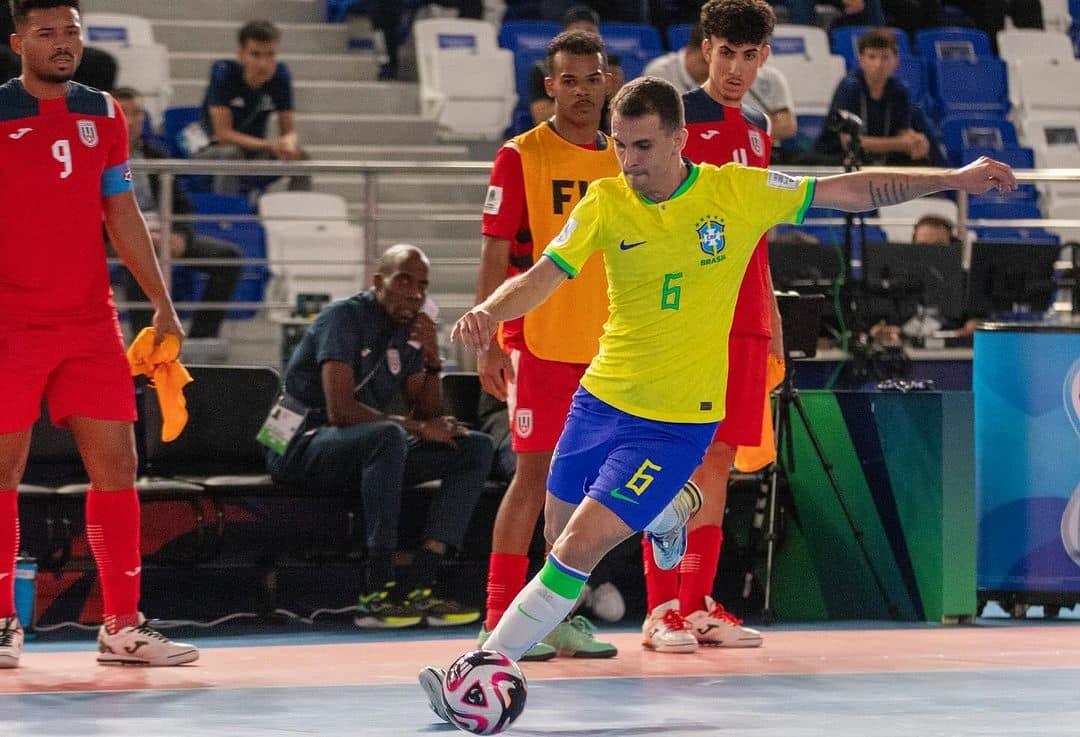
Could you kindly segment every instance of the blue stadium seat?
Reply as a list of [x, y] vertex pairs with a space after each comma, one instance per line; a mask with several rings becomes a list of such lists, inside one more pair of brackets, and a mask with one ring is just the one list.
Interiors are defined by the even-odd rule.
[[351, 7], [355, 5], [360, 6], [364, 0], [326, 0], [326, 8], [325, 15], [327, 23], [335, 23], [344, 22]]
[[929, 62], [936, 59], [971, 60], [982, 58], [990, 58], [994, 56], [988, 35], [984, 31], [968, 28], [930, 28], [917, 31], [915, 37], [916, 52], [920, 57]]
[[675, 51], [683, 48], [687, 45], [692, 26], [689, 24], [676, 24], [668, 27], [666, 33], [667, 40], [669, 49]]
[[[242, 257], [265, 259], [267, 254], [265, 233], [262, 225], [258, 222], [205, 221], [194, 224], [195, 230], [198, 234], [231, 242], [239, 248]], [[198, 214], [213, 215], [254, 215], [248, 196], [222, 195], [208, 193], [192, 193], [191, 198]], [[233, 297], [233, 301], [260, 302], [265, 299], [265, 286], [269, 278], [269, 270], [266, 264], [250, 264], [243, 267]], [[255, 310], [233, 310], [228, 313], [230, 319], [249, 319], [255, 316]], [[189, 288], [199, 295], [204, 286], [200, 283], [191, 283]], [[193, 272], [181, 278], [193, 279], [197, 274]]]
[[795, 136], [781, 143], [780, 148], [784, 151], [792, 153], [801, 152], [808, 152], [813, 150], [824, 126], [825, 116], [819, 115], [805, 115], [799, 114], [797, 118], [797, 131]]
[[515, 85], [519, 98], [519, 103], [527, 107], [529, 102], [529, 87], [528, 83], [531, 70], [535, 64], [546, 60], [546, 47], [544, 51], [539, 51], [532, 49], [522, 49], [514, 52]]
[[175, 158], [187, 158], [186, 153], [180, 145], [180, 134], [187, 125], [201, 119], [202, 113], [201, 107], [195, 106], [187, 106], [183, 107], [171, 107], [165, 110], [163, 114], [162, 134], [171, 155]]
[[516, 52], [521, 51], [528, 51], [537, 52], [542, 56], [546, 54], [546, 49], [552, 38], [561, 31], [559, 24], [553, 22], [534, 20], [514, 20], [503, 22], [499, 32], [498, 39], [499, 46]]
[[967, 116], [1005, 117], [1009, 110], [1006, 65], [1002, 60], [996, 58], [978, 59], [975, 63], [937, 59], [931, 62], [933, 91], [939, 118]]
[[[832, 29], [829, 35], [832, 52], [843, 57], [849, 70], [858, 67], [858, 40], [866, 32], [874, 28], [870, 26], [847, 26]], [[896, 39], [900, 56], [911, 56], [911, 49], [907, 34], [899, 28], [891, 28]]]
[[981, 242], [990, 242], [1013, 243], [1021, 242], [1034, 243], [1051, 243], [1059, 246], [1061, 241], [1059, 236], [1049, 232], [1042, 228], [987, 227], [983, 226], [976, 229], [976, 239]]
[[606, 22], [601, 24], [600, 30], [607, 52], [611, 55], [617, 56], [626, 80], [630, 80], [641, 75], [646, 64], [664, 52], [660, 35], [656, 28], [643, 24]]
[[980, 197], [971, 197], [969, 204], [969, 217], [973, 219], [1035, 219], [1042, 218], [1042, 214], [1037, 204], [1030, 200], [1022, 198], [1008, 199], [1004, 197], [984, 195]]
[[943, 121], [941, 127], [942, 140], [948, 153], [948, 165], [959, 165], [964, 156], [964, 149], [978, 149], [998, 152], [1019, 147], [1016, 130], [1012, 123], [1004, 119], [984, 118], [949, 118]]
[[907, 89], [912, 102], [916, 104], [923, 104], [929, 95], [929, 90], [926, 67], [921, 60], [913, 55], [901, 56], [894, 76], [904, 84]]

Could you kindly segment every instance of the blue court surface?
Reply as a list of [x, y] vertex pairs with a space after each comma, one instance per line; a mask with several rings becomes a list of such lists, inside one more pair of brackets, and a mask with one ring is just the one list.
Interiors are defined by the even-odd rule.
[[[1044, 622], [981, 621], [973, 627], [889, 626], [871, 622], [801, 628], [791, 625], [766, 629], [764, 647], [746, 650], [707, 650], [685, 656], [642, 651], [637, 633], [626, 628], [601, 632], [621, 648], [618, 658], [601, 661], [565, 659], [525, 665], [530, 691], [525, 713], [506, 735], [656, 736], [745, 735], [752, 737], [992, 735], [1077, 737], [1080, 730], [1080, 621]], [[96, 666], [91, 642], [29, 642], [19, 669], [0, 672], [0, 710], [4, 736], [134, 735], [324, 735], [328, 736], [457, 734], [454, 728], [436, 720], [414, 679], [423, 664], [445, 665], [474, 642], [460, 632], [424, 640], [422, 633], [379, 635], [342, 630], [185, 638], [200, 645], [203, 657], [189, 667], [147, 669]]]

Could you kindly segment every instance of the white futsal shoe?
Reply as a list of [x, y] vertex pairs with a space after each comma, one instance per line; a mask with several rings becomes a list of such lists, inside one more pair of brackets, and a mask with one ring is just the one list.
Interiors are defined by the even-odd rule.
[[24, 632], [16, 615], [0, 619], [0, 668], [14, 668], [18, 666], [24, 642]]
[[108, 665], [174, 666], [196, 661], [200, 655], [198, 649], [193, 645], [174, 642], [147, 625], [145, 617], [140, 612], [138, 625], [121, 628], [111, 635], [103, 624], [99, 629], [98, 638], [98, 663]]
[[661, 653], [690, 653], [698, 650], [698, 641], [690, 629], [690, 625], [682, 616], [679, 610], [679, 599], [674, 599], [656, 607], [645, 620], [642, 629], [642, 643], [644, 647]]
[[445, 677], [445, 670], [426, 665], [418, 674], [418, 681], [428, 698], [430, 708], [439, 718], [446, 722], [450, 722], [447, 714], [445, 701], [443, 695], [442, 688]]
[[726, 610], [710, 596], [705, 596], [706, 609], [693, 612], [686, 617], [699, 644], [708, 647], [739, 648], [753, 648], [762, 646], [762, 635], [758, 630], [743, 626], [741, 620]]

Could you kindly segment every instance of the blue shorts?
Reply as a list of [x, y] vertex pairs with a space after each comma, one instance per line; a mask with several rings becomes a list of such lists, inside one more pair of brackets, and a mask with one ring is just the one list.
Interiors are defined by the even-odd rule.
[[719, 423], [679, 423], [648, 420], [616, 409], [579, 387], [573, 398], [571, 409], [554, 455], [548, 481], [548, 489], [557, 499], [577, 505], [588, 495], [613, 511], [635, 531], [641, 531], [667, 506], [700, 464]]

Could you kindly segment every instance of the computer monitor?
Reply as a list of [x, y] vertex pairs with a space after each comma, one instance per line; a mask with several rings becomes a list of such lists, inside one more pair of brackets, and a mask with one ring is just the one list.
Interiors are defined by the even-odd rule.
[[974, 317], [992, 317], [1006, 313], [1041, 313], [1047, 310], [1054, 295], [1055, 287], [1053, 279], [1054, 265], [1058, 258], [1060, 246], [1049, 243], [990, 243], [977, 241], [973, 243], [967, 304], [967, 313]]
[[841, 249], [836, 245], [803, 241], [793, 237], [769, 239], [769, 261], [775, 289], [795, 291], [801, 294], [824, 294], [830, 291], [841, 273]]
[[873, 320], [884, 319], [892, 324], [902, 324], [916, 314], [920, 305], [937, 309], [938, 317], [946, 322], [959, 320], [963, 313], [962, 248], [958, 245], [917, 244], [898, 242], [867, 242], [863, 256], [868, 309]]

